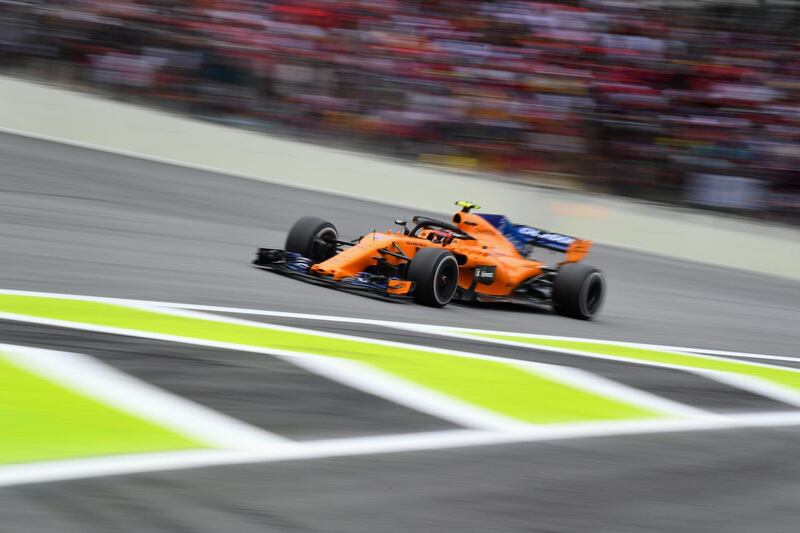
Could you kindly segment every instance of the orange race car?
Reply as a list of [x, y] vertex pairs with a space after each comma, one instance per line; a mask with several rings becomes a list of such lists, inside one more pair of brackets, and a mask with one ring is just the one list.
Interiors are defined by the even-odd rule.
[[[561, 315], [590, 320], [598, 311], [604, 298], [605, 282], [601, 271], [580, 262], [589, 251], [592, 242], [523, 225], [514, 224], [503, 215], [481, 215], [470, 212], [480, 206], [462, 201], [455, 204], [461, 207], [450, 222], [419, 216], [412, 218], [413, 227], [408, 229], [406, 220], [395, 220], [399, 231], [372, 232], [352, 241], [341, 240], [333, 223], [314, 217], [303, 217], [290, 229], [284, 250], [260, 248], [253, 263], [260, 268], [344, 289], [362, 290], [385, 297], [409, 297], [418, 303], [436, 307], [445, 306], [454, 299], [464, 301], [530, 303], [551, 305]], [[528, 257], [536, 247], [565, 253], [564, 260], [553, 266]]]

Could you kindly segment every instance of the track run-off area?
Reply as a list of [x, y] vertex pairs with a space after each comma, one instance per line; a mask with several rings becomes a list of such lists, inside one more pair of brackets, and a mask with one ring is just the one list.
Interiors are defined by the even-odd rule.
[[[140, 382], [84, 355], [10, 345], [0, 346], [6, 395], [0, 425], [11, 429], [11, 438], [0, 443], [0, 485], [199, 466], [376, 453], [651, 432], [700, 430], [751, 426], [800, 425], [800, 399], [800, 368], [780, 366], [782, 360], [800, 364], [800, 358], [727, 352], [711, 356], [704, 350], [446, 327], [432, 325], [209, 306], [0, 290], [0, 319], [33, 324], [249, 352], [282, 358], [311, 372], [462, 426], [454, 430], [297, 442], [230, 418]], [[697, 374], [786, 404], [785, 410], [720, 414], [633, 388], [569, 366], [573, 357], [587, 357], [674, 369]], [[535, 352], [530, 359], [492, 356], [313, 330], [313, 321], [354, 323], [547, 351], [563, 356], [561, 365], [536, 362]], [[236, 314], [301, 318], [312, 323], [310, 328], [296, 328], [231, 317]]]
[[[647, 432], [681, 431], [800, 424], [800, 397], [800, 368], [780, 366], [777, 361], [800, 363], [800, 358], [738, 353], [708, 355], [705, 350], [499, 332], [410, 323], [312, 315], [300, 316], [307, 321], [361, 324], [533, 349], [530, 359], [492, 356], [250, 321], [232, 316], [299, 317], [295, 314], [258, 310], [0, 290], [0, 319], [54, 327], [249, 352], [282, 358], [311, 372], [461, 426], [452, 430], [297, 442], [183, 400], [127, 376], [83, 355], [11, 345], [0, 346], [6, 393], [1, 424], [12, 432], [12, 438], [0, 443], [0, 485], [199, 466], [391, 452]], [[783, 410], [721, 414], [658, 396], [571, 366], [576, 356], [682, 370], [784, 403]], [[537, 349], [559, 354], [564, 361], [558, 365], [535, 362]]]
[[440, 310], [376, 300], [305, 284], [253, 269], [249, 263], [257, 246], [281, 246], [287, 228], [300, 216], [312, 214], [334, 221], [342, 234], [355, 236], [413, 211], [2, 134], [0, 205], [0, 504], [4, 519], [0, 531], [548, 531], [796, 531], [800, 453], [800, 283], [598, 246], [587, 261], [607, 272], [609, 297], [597, 321], [584, 322], [558, 317], [545, 310], [504, 306], [452, 305]]

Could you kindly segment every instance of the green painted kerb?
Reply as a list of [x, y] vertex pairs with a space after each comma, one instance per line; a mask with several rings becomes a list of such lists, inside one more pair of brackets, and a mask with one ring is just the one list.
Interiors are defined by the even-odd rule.
[[715, 370], [761, 378], [780, 385], [800, 390], [800, 372], [788, 369], [758, 365], [743, 361], [736, 361], [719, 358], [713, 358], [634, 347], [598, 342], [532, 338], [523, 336], [470, 332], [470, 335], [496, 340], [518, 342], [538, 346], [574, 350], [644, 362], [650, 362], [674, 365], [690, 369]]
[[446, 355], [415, 349], [379, 345], [368, 341], [339, 339], [311, 333], [288, 331], [264, 327], [228, 323], [207, 319], [180, 316], [92, 301], [16, 295], [0, 295], [0, 311], [9, 313], [152, 333], [265, 348], [314, 353], [362, 362], [424, 386], [498, 413], [526, 422], [543, 424], [598, 420], [610, 420], [650, 418], [661, 415], [650, 410], [571, 387], [502, 362]]
[[88, 398], [16, 366], [0, 354], [0, 464], [76, 458], [102, 455], [168, 451], [202, 448], [203, 445], [156, 425]]

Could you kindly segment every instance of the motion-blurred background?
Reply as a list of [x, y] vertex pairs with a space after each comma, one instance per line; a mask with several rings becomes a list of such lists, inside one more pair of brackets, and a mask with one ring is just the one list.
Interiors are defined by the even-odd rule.
[[393, 0], [193, 1], [121, 0], [4, 1], [0, 1], [0, 64], [3, 72], [102, 91], [114, 96], [230, 124], [467, 171], [704, 208], [796, 224], [800, 222], [800, 8], [793, 2], [766, 0], [718, 2], [706, 1], [585, 0], [563, 1], [399, 1]]
[[[0, 533], [331, 533], [797, 533], [800, 529], [800, 109], [800, 0], [353, 1], [0, 0]], [[459, 199], [473, 200], [515, 221], [595, 241], [587, 262], [607, 274], [609, 294], [596, 321], [571, 320], [544, 307], [456, 304], [441, 309], [347, 294], [256, 270], [250, 263], [258, 247], [283, 247], [292, 223], [307, 214], [330, 220], [347, 240], [414, 214], [440, 217]]]

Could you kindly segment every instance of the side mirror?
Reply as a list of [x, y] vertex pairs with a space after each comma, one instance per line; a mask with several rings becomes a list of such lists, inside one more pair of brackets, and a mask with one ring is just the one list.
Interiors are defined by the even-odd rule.
[[408, 224], [407, 220], [400, 218], [398, 218], [394, 220], [395, 224], [402, 227], [403, 229], [403, 233], [404, 235], [408, 235], [407, 222]]

